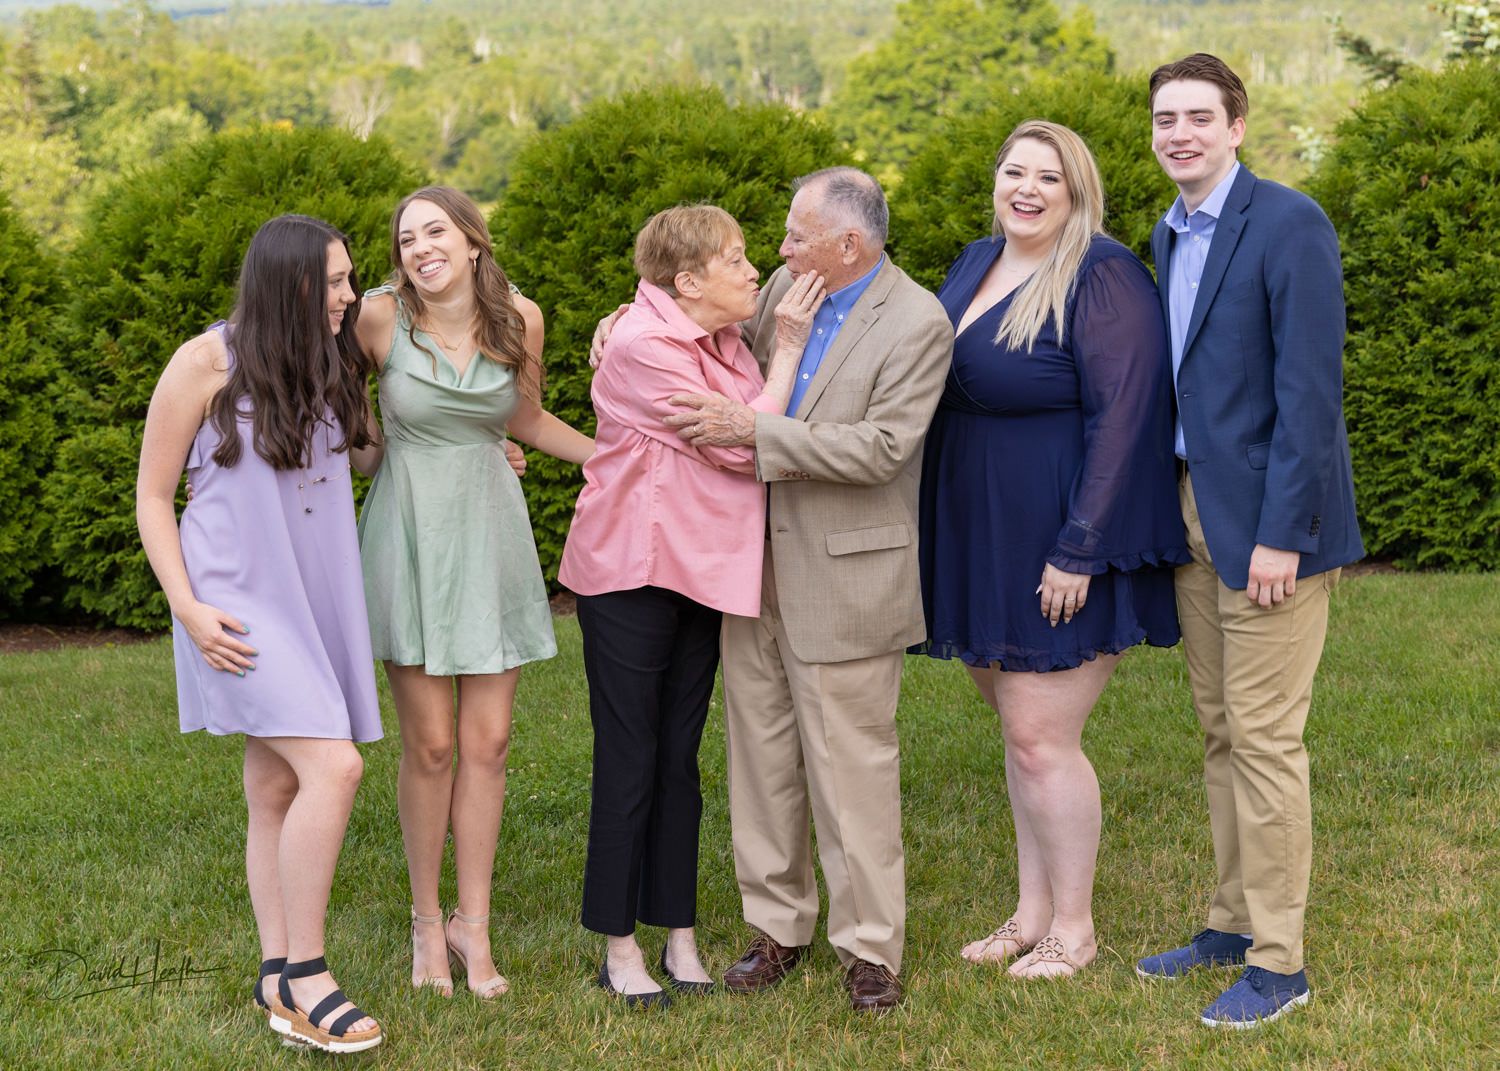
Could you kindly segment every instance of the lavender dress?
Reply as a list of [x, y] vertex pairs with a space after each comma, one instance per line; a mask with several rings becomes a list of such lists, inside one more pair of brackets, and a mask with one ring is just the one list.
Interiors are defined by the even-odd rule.
[[224, 469], [212, 457], [221, 438], [211, 420], [199, 427], [186, 466], [195, 494], [179, 521], [180, 543], [195, 597], [238, 618], [250, 631], [244, 639], [259, 652], [244, 677], [210, 668], [179, 620], [172, 623], [181, 730], [266, 737], [305, 737], [372, 741], [382, 737], [355, 524], [348, 455], [329, 448], [343, 437], [336, 427], [321, 426], [315, 431], [308, 467], [278, 472], [253, 450], [251, 421], [242, 417], [238, 426], [243, 449], [238, 464]]

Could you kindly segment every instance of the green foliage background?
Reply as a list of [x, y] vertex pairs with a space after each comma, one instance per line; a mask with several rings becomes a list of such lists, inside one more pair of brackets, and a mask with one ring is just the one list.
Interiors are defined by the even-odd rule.
[[1500, 62], [1476, 59], [1449, 65], [1440, 72], [1411, 72], [1392, 88], [1370, 95], [1339, 128], [1332, 152], [1308, 188], [1329, 213], [1341, 238], [1349, 319], [1345, 402], [1363, 532], [1368, 550], [1417, 566], [1475, 569], [1500, 569], [1500, 191]]
[[[673, 8], [656, 0], [559, 0], [574, 29], [559, 39], [523, 0], [398, 0], [377, 11], [342, 6], [244, 7], [176, 23], [143, 0], [127, 0], [102, 13], [60, 4], [0, 32], [0, 614], [77, 612], [112, 623], [156, 628], [167, 618], [134, 530], [133, 489], [142, 418], [159, 371], [173, 349], [230, 309], [234, 276], [253, 229], [278, 212], [305, 211], [348, 229], [366, 286], [387, 272], [386, 217], [398, 198], [433, 174], [498, 203], [489, 218], [501, 263], [548, 316], [546, 405], [576, 427], [592, 428], [586, 346], [597, 318], [633, 295], [632, 237], [650, 213], [681, 201], [715, 201], [739, 217], [762, 275], [774, 270], [791, 177], [834, 163], [859, 161], [879, 172], [892, 192], [892, 254], [920, 281], [935, 288], [958, 249], [990, 229], [993, 152], [1017, 121], [1047, 117], [1083, 132], [1101, 163], [1110, 231], [1145, 257], [1151, 226], [1174, 192], [1148, 152], [1142, 65], [1191, 45], [1213, 47], [1249, 76], [1254, 108], [1244, 157], [1264, 176], [1296, 180], [1324, 156], [1308, 187], [1340, 228], [1348, 292], [1347, 408], [1363, 524], [1371, 551], [1425, 567], [1500, 568], [1500, 406], [1497, 402], [1500, 77], [1493, 57], [1426, 72], [1412, 64], [1394, 88], [1368, 91], [1331, 141], [1295, 121], [1323, 122], [1353, 95], [1326, 35], [1297, 52], [1271, 6], [1214, 1], [1173, 7], [1123, 0], [915, 0], [831, 0], [819, 14]], [[554, 578], [580, 478], [576, 468], [538, 455], [527, 486], [543, 568]], [[1382, 27], [1394, 4], [1374, 0], [1359, 15]], [[1423, 36], [1373, 36], [1412, 55]]]
[[[819, 122], [779, 105], [731, 105], [717, 89], [666, 88], [633, 93], [589, 106], [573, 123], [537, 138], [516, 162], [510, 191], [489, 220], [498, 258], [517, 285], [548, 313], [544, 406], [564, 421], [589, 432], [593, 427], [587, 348], [600, 316], [633, 299], [636, 277], [631, 265], [635, 234], [654, 212], [681, 203], [712, 202], [730, 212], [744, 227], [749, 257], [766, 278], [779, 262], [775, 253], [783, 234], [792, 178], [849, 159], [831, 131]], [[526, 489], [540, 558], [549, 582], [554, 579], [582, 477], [576, 467], [540, 454], [531, 457]]]
[[56, 436], [55, 405], [60, 367], [50, 341], [57, 290], [57, 267], [0, 192], [0, 618], [26, 605], [35, 580], [51, 552], [39, 507], [40, 489], [50, 468]]
[[905, 170], [905, 179], [892, 195], [892, 255], [914, 279], [935, 290], [962, 246], [992, 232], [992, 200], [995, 154], [1010, 132], [1024, 119], [1044, 118], [1082, 132], [1100, 167], [1106, 193], [1106, 229], [1148, 262], [1151, 228], [1175, 195], [1175, 189], [1149, 152], [1143, 102], [1145, 92], [1143, 79], [1096, 72], [1065, 78], [1040, 78], [1015, 95], [1001, 95], [994, 105], [976, 113], [964, 114], [936, 127]]
[[890, 37], [852, 61], [844, 86], [829, 107], [840, 134], [867, 154], [869, 169], [895, 176], [928, 139], [934, 121], [945, 121], [983, 109], [991, 100], [1018, 92], [1031, 76], [1043, 71], [1058, 78], [1111, 68], [1114, 58], [1107, 43], [1094, 33], [1092, 13], [1081, 7], [1065, 20], [1050, 0], [911, 0], [896, 7], [897, 25]]
[[95, 202], [65, 276], [69, 294], [60, 333], [78, 387], [67, 400], [67, 432], [44, 497], [70, 606], [117, 625], [156, 629], [168, 621], [166, 606], [140, 546], [134, 520], [134, 483], [145, 411], [160, 371], [177, 347], [232, 310], [234, 280], [251, 237], [263, 221], [289, 211], [329, 220], [349, 235], [361, 285], [374, 285], [389, 269], [389, 215], [398, 199], [425, 179], [382, 139], [362, 141], [335, 129], [262, 130], [216, 135], [184, 148], [118, 182]]

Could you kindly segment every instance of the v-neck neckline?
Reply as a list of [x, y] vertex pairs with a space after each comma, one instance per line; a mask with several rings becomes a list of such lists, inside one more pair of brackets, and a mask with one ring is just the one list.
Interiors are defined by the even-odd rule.
[[471, 354], [468, 362], [461, 371], [449, 355], [439, 339], [431, 332], [418, 326], [416, 329], [432, 342], [438, 354], [454, 373], [457, 384], [462, 384], [481, 355], [477, 347]]
[[[1017, 285], [960, 327], [955, 323], [955, 340], [965, 334], [978, 323], [1009, 302], [1034, 274], [1034, 272], [1021, 280]], [[994, 255], [978, 274], [971, 290], [959, 313], [958, 323], [962, 323], [986, 277], [998, 264], [1005, 245], [1004, 240], [996, 241]]]

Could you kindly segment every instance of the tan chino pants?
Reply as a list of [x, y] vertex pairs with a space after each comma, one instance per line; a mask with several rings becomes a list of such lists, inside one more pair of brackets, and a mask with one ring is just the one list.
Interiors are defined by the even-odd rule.
[[899, 758], [895, 717], [903, 658], [902, 651], [847, 662], [816, 664], [803, 662], [792, 652], [779, 610], [769, 543], [765, 558], [761, 616], [757, 619], [725, 615], [722, 631], [730, 810], [736, 870], [746, 921], [785, 946], [810, 945], [819, 913], [809, 826], [809, 810], [816, 826], [818, 853], [828, 888], [828, 938], [846, 968], [857, 957], [900, 971], [905, 929], [904, 858], [900, 829]]
[[1178, 489], [1193, 562], [1176, 569], [1176, 594], [1194, 703], [1205, 735], [1204, 770], [1218, 875], [1206, 925], [1216, 930], [1253, 935], [1247, 963], [1280, 973], [1293, 973], [1303, 968], [1303, 931], [1311, 862], [1311, 818], [1308, 759], [1303, 734], [1327, 627], [1330, 594], [1339, 579], [1340, 569], [1298, 579], [1294, 596], [1266, 610], [1249, 601], [1244, 590], [1230, 590], [1217, 576], [1206, 545], [1189, 475], [1184, 476]]

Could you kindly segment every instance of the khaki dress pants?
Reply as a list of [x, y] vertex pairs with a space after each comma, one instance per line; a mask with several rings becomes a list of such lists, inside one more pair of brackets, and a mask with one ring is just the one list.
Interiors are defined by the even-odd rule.
[[808, 814], [816, 824], [818, 855], [829, 890], [828, 938], [846, 969], [859, 958], [900, 971], [905, 929], [904, 856], [900, 830], [899, 757], [895, 717], [903, 658], [902, 651], [839, 663], [804, 663], [792, 651], [779, 611], [769, 542], [764, 565], [761, 616], [757, 619], [725, 615], [722, 632], [729, 798], [736, 872], [746, 921], [784, 946], [810, 945], [819, 913]]
[[1176, 593], [1194, 704], [1205, 735], [1204, 769], [1217, 869], [1217, 884], [1206, 922], [1211, 929], [1253, 936], [1246, 963], [1283, 974], [1303, 969], [1303, 932], [1311, 863], [1311, 816], [1308, 761], [1303, 734], [1327, 627], [1330, 594], [1338, 581], [1340, 569], [1298, 579], [1294, 595], [1268, 610], [1250, 602], [1244, 590], [1229, 590], [1216, 573], [1205, 541], [1189, 474], [1182, 477], [1179, 492], [1192, 562], [1176, 569]]

